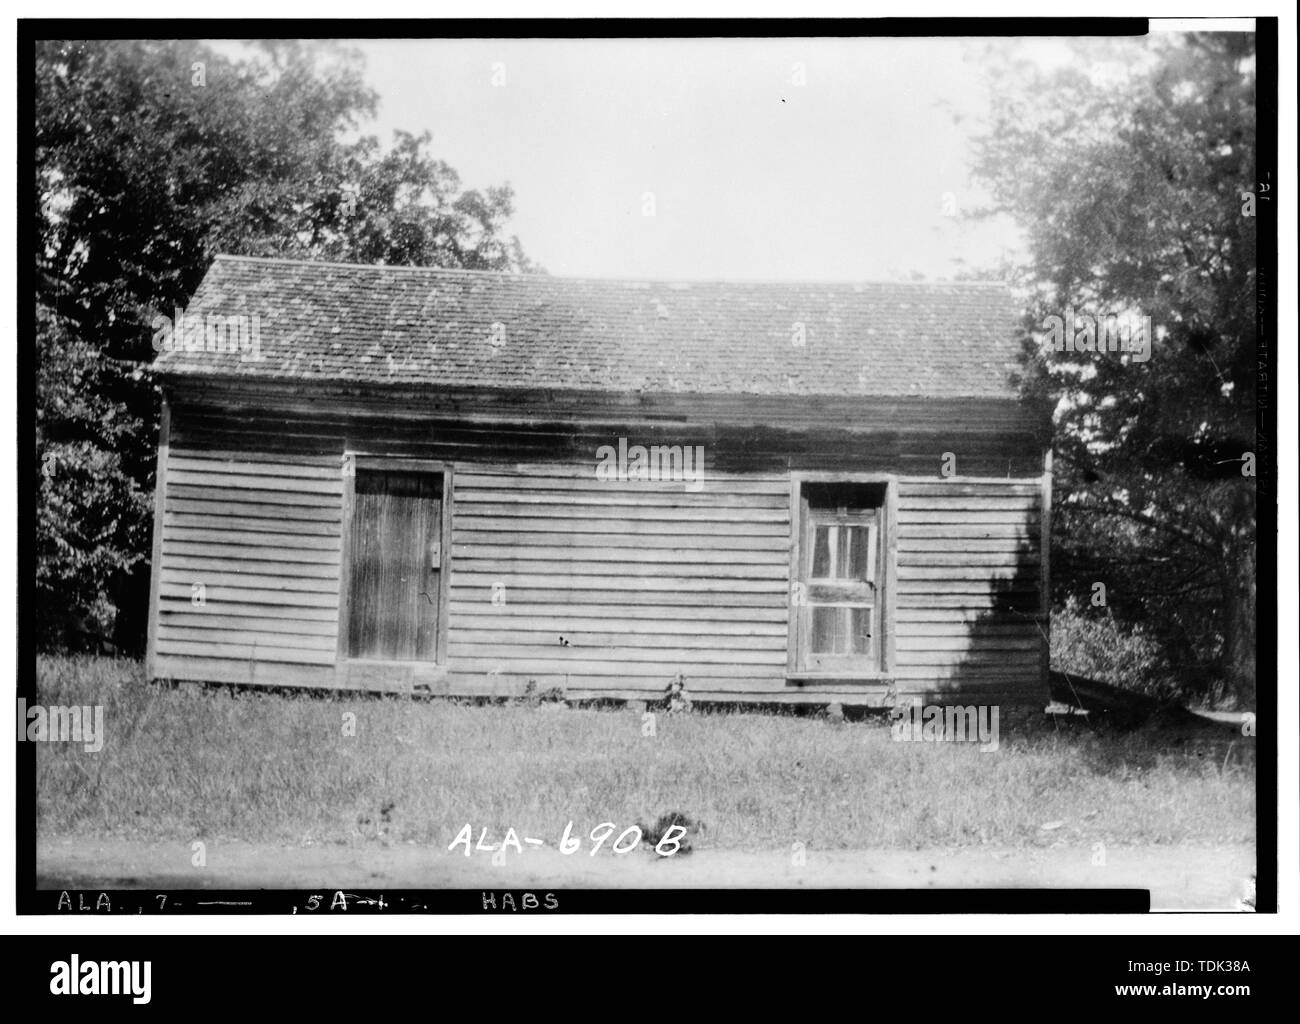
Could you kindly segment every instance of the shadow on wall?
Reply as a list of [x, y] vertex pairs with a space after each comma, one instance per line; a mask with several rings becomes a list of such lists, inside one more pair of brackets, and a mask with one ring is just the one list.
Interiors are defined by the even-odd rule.
[[1027, 538], [1018, 542], [1011, 571], [995, 577], [988, 585], [988, 607], [971, 619], [965, 634], [965, 645], [951, 669], [951, 675], [940, 683], [941, 692], [959, 694], [964, 703], [1004, 703], [1045, 707], [1051, 699], [1046, 677], [1050, 638], [1047, 616], [1042, 612], [1040, 530], [1032, 523]]

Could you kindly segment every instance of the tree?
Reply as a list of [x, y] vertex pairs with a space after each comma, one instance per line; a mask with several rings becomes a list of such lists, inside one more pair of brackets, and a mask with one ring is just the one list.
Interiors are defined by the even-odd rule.
[[1054, 582], [1058, 600], [1105, 581], [1112, 612], [1153, 628], [1186, 695], [1212, 699], [1225, 694], [1248, 706], [1254, 701], [1256, 328], [1255, 219], [1245, 214], [1243, 193], [1256, 189], [1254, 37], [1237, 34], [1154, 38], [1146, 43], [1078, 45], [1072, 67], [1049, 74], [1023, 62], [1007, 64], [995, 75], [991, 123], [976, 144], [976, 172], [994, 194], [994, 210], [1011, 215], [1024, 231], [1030, 255], [1018, 278], [1029, 297], [1025, 329], [1042, 336], [1049, 316], [1138, 314], [1150, 317], [1154, 332], [1149, 360], [1108, 352], [1032, 350], [1024, 387], [1028, 396], [1055, 402]]
[[106, 634], [123, 601], [139, 601], [147, 574], [149, 519], [159, 397], [149, 371], [152, 316], [185, 304], [216, 252], [517, 271], [530, 268], [517, 240], [504, 234], [514, 206], [510, 186], [465, 191], [453, 169], [427, 153], [430, 136], [399, 133], [389, 151], [357, 129], [375, 111], [376, 96], [363, 82], [359, 55], [336, 46], [271, 41], [234, 60], [195, 42], [133, 41], [38, 42], [36, 53], [36, 238], [38, 617], [42, 646], [74, 643], [85, 634]]

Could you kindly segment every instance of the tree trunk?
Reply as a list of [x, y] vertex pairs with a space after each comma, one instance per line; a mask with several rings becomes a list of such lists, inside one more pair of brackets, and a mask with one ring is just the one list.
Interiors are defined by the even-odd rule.
[[1226, 696], [1241, 710], [1256, 710], [1256, 605], [1255, 548], [1252, 523], [1250, 531], [1235, 531], [1233, 544], [1229, 549], [1230, 561], [1226, 567], [1222, 610], [1223, 648], [1221, 654], [1221, 672]]

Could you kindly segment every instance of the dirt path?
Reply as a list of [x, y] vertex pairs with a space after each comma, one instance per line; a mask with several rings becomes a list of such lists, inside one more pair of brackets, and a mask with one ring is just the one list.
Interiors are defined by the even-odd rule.
[[409, 845], [281, 846], [233, 841], [208, 843], [205, 867], [192, 867], [190, 844], [52, 837], [37, 844], [38, 887], [43, 889], [136, 888], [215, 889], [258, 888], [672, 888], [1150, 888], [1153, 909], [1236, 909], [1246, 880], [1255, 870], [1255, 853], [1251, 847], [1109, 847], [1101, 865], [1092, 849], [1074, 847], [911, 851], [807, 851], [805, 864], [796, 865], [790, 853], [701, 850], [663, 861], [644, 851], [591, 857], [584, 851], [567, 857], [554, 849], [526, 848], [502, 866], [493, 866], [491, 855]]

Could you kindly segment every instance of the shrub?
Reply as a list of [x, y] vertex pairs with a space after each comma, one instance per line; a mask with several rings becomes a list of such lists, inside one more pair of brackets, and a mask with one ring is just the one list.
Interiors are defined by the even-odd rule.
[[1094, 679], [1163, 701], [1177, 697], [1180, 688], [1170, 669], [1162, 647], [1152, 633], [1143, 626], [1123, 624], [1106, 608], [1081, 608], [1076, 597], [1070, 596], [1064, 604], [1053, 609], [1051, 627], [1051, 657], [1053, 669], [1070, 674]]

